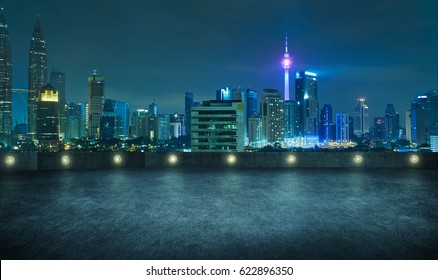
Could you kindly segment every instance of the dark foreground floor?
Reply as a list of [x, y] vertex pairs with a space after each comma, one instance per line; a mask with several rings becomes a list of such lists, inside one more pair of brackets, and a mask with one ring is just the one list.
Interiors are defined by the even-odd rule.
[[438, 259], [438, 173], [434, 170], [327, 170], [194, 170], [104, 170], [0, 174], [0, 259]]

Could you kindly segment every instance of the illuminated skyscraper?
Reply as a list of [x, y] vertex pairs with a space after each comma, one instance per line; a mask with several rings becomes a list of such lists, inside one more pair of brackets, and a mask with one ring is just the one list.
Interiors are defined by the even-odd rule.
[[11, 145], [12, 123], [12, 59], [10, 41], [8, 27], [5, 18], [3, 14], [3, 8], [0, 11], [0, 142]]
[[387, 104], [386, 108], [385, 109], [384, 124], [385, 128], [385, 140], [388, 141], [395, 141], [400, 138], [399, 137], [399, 115], [395, 110], [393, 104]]
[[260, 108], [261, 108], [262, 128], [262, 136], [263, 140], [271, 143], [284, 141], [284, 100], [282, 95], [275, 89], [265, 89], [263, 95]]
[[332, 126], [332, 108], [330, 104], [325, 104], [322, 110], [321, 109], [320, 120], [320, 127], [319, 140], [322, 142], [329, 142], [333, 139]]
[[65, 81], [65, 73], [64, 73], [57, 71], [52, 71], [50, 75], [50, 82], [53, 87], [58, 91], [59, 100], [60, 112], [60, 129], [61, 137], [65, 137], [67, 124], [67, 114], [69, 109], [66, 105], [66, 99], [65, 90], [66, 86]]
[[341, 143], [345, 143], [349, 142], [349, 118], [348, 114], [338, 113], [336, 115], [336, 142]]
[[28, 98], [28, 133], [35, 136], [36, 130], [37, 108], [38, 104], [39, 96], [41, 90], [45, 85], [47, 81], [47, 57], [45, 41], [43, 31], [40, 22], [39, 18], [37, 18], [33, 31], [32, 36], [29, 57], [28, 82], [29, 93]]
[[285, 52], [283, 58], [281, 62], [282, 66], [283, 67], [285, 71], [284, 84], [284, 100], [290, 100], [289, 89], [289, 70], [292, 64], [292, 60], [289, 56], [288, 49], [288, 44], [287, 35], [286, 33], [285, 40]]
[[318, 90], [317, 81], [317, 75], [314, 73], [306, 71], [301, 71], [296, 73], [295, 86], [295, 100], [299, 107], [299, 119], [298, 123], [299, 133], [300, 136], [311, 135], [318, 135], [319, 131], [319, 110], [318, 97], [317, 88]]
[[430, 100], [428, 95], [421, 95], [415, 100], [411, 102], [411, 124], [412, 142], [421, 145], [429, 142], [430, 134], [430, 123], [431, 118], [430, 109]]
[[58, 92], [52, 85], [48, 84], [40, 91], [40, 97], [38, 98], [37, 125], [36, 133], [40, 150], [57, 151], [59, 142], [59, 117], [60, 119], [59, 106]]
[[369, 120], [368, 107], [369, 106], [364, 103], [365, 99], [364, 98], [360, 98], [359, 97], [358, 102], [354, 108], [354, 133], [357, 137], [361, 137], [365, 136], [365, 134], [369, 133]]
[[96, 138], [100, 138], [100, 119], [103, 113], [104, 93], [104, 76], [98, 74], [97, 70], [94, 68], [92, 75], [88, 77], [88, 120], [89, 118], [88, 125], [88, 135]]

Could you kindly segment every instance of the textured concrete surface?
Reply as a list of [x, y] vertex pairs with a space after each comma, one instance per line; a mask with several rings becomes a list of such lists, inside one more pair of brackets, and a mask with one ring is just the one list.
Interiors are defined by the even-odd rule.
[[198, 169], [194, 170], [180, 169], [114, 169], [87, 171], [27, 172], [4, 174], [0, 177], [0, 251], [1, 259], [438, 259], [438, 173], [434, 170], [410, 170], [328, 169], [268, 170]]

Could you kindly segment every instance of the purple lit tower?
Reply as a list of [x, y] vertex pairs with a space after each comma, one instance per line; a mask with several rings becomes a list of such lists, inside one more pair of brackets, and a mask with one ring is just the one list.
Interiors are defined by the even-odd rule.
[[284, 96], [284, 100], [290, 100], [289, 93], [289, 68], [290, 68], [292, 64], [292, 60], [289, 56], [287, 42], [287, 35], [286, 33], [285, 40], [285, 52], [283, 58], [281, 62], [283, 69], [284, 67], [285, 73], [285, 83]]

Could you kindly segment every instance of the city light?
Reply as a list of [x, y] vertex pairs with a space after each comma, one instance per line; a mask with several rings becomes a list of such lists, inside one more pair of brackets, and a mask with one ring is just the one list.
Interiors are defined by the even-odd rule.
[[5, 161], [6, 165], [11, 166], [15, 164], [15, 158], [12, 156], [10, 155], [6, 157]]
[[288, 157], [287, 155], [287, 160], [288, 164], [293, 165], [296, 161], [296, 157], [293, 155], [289, 155]]
[[122, 160], [122, 157], [119, 155], [115, 155], [113, 159], [114, 163], [118, 165], [121, 164]]
[[354, 163], [358, 165], [362, 163], [363, 161], [363, 157], [360, 155], [355, 155], [353, 161], [354, 159]]
[[235, 155], [229, 155], [227, 158], [227, 162], [229, 165], [233, 165], [235, 164], [237, 160]]
[[282, 64], [283, 68], [288, 69], [289, 69], [292, 63], [291, 59], [289, 58], [285, 58], [282, 60]]
[[307, 75], [315, 77], [317, 76], [315, 73], [311, 72], [305, 71], [305, 75]]
[[70, 162], [70, 160], [69, 156], [66, 155], [62, 156], [61, 161], [61, 162], [64, 166], [68, 166]]
[[419, 160], [419, 156], [417, 155], [411, 155], [409, 159], [410, 163], [413, 165], [414, 165], [418, 164]]
[[170, 155], [168, 159], [168, 160], [171, 165], [175, 165], [177, 163], [178, 159], [176, 155]]

